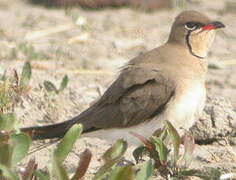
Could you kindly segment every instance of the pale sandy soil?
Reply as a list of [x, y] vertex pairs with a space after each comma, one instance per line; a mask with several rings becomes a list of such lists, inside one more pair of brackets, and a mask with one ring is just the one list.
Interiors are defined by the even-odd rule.
[[[85, 109], [102, 93], [115, 77], [120, 67], [133, 57], [141, 53], [160, 45], [166, 41], [174, 17], [178, 14], [181, 10], [162, 10], [151, 13], [143, 12], [126, 8], [116, 9], [107, 9], [96, 11], [87, 11], [77, 7], [66, 9], [49, 9], [39, 6], [35, 6], [21, 0], [0, 0], [0, 70], [9, 69], [15, 69], [20, 70], [25, 60], [31, 60], [33, 68], [33, 74], [31, 83], [32, 89], [28, 96], [24, 100], [23, 104], [16, 109], [17, 115], [23, 126], [39, 125], [67, 120]], [[236, 7], [233, 1], [227, 0], [210, 1], [196, 0], [188, 8], [197, 9], [215, 19], [224, 22], [227, 28], [219, 32], [209, 55], [210, 68], [207, 80], [208, 95], [220, 100], [220, 104], [210, 99], [207, 107], [215, 109], [217, 122], [222, 119], [222, 124], [229, 121], [229, 116], [234, 125], [236, 124], [235, 112], [236, 108], [236, 48], [235, 44], [236, 36]], [[195, 154], [196, 158], [192, 167], [212, 166], [221, 168], [226, 172], [236, 172], [236, 158], [228, 151], [224, 141], [203, 145], [197, 145]], [[67, 163], [68, 171], [73, 172], [79, 159], [79, 153], [88, 147], [93, 153], [93, 159], [85, 179], [90, 179], [102, 162], [100, 156], [109, 147], [108, 143], [100, 139], [79, 139]], [[66, 73], [69, 77], [69, 87], [63, 92], [51, 100], [43, 87], [43, 80], [49, 80], [58, 85], [61, 79]], [[52, 146], [27, 156], [27, 160], [34, 155], [40, 167], [46, 167]], [[49, 29], [62, 26], [67, 26], [67, 30], [33, 39], [27, 40], [34, 32]], [[216, 127], [212, 127], [210, 122], [211, 136], [220, 136], [219, 132], [228, 132], [232, 130], [229, 139], [235, 151], [235, 142], [232, 137], [236, 135], [235, 131], [229, 128], [229, 124], [225, 125], [226, 129], [220, 129], [221, 123]], [[77, 17], [85, 21], [83, 26], [74, 25]], [[131, 160], [131, 148], [126, 157]], [[204, 138], [201, 133], [205, 130], [201, 128], [199, 138]], [[206, 113], [202, 119], [210, 119]], [[21, 44], [27, 41], [28, 45]], [[228, 106], [228, 100], [232, 105]], [[37, 142], [34, 147], [41, 143]]]

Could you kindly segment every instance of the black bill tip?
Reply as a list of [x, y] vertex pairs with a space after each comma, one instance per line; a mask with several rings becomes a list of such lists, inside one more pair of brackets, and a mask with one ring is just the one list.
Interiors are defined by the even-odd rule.
[[218, 21], [215, 21], [211, 23], [213, 25], [215, 29], [224, 28], [225, 26], [222, 22]]

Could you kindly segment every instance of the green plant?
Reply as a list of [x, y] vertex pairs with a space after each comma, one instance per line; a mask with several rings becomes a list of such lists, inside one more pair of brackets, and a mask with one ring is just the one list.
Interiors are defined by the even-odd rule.
[[[37, 163], [32, 159], [29, 161], [24, 171], [20, 173], [18, 172], [17, 165], [27, 154], [29, 150], [31, 142], [31, 139], [29, 135], [20, 132], [19, 123], [14, 112], [15, 107], [21, 100], [21, 96], [29, 92], [30, 88], [29, 84], [32, 74], [30, 62], [26, 62], [23, 66], [21, 76], [19, 76], [16, 70], [13, 71], [13, 75], [9, 77], [5, 72], [0, 80], [0, 111], [1, 109], [0, 118], [0, 179], [6, 178], [15, 180], [22, 179], [33, 179], [33, 177], [37, 177], [40, 179], [49, 179], [50, 176], [59, 178], [63, 180], [63, 171], [66, 178], [68, 176], [62, 164], [62, 163], [70, 151], [73, 145], [81, 133], [82, 131], [82, 126], [77, 124], [72, 127], [66, 134], [59, 144], [53, 155], [51, 166], [50, 173], [46, 175], [37, 170]], [[87, 161], [81, 161], [77, 170], [74, 176], [77, 177], [83, 176], [81, 172], [86, 171], [84, 165], [85, 163], [89, 164], [88, 161], [90, 152], [88, 150], [84, 153]], [[67, 85], [69, 77], [65, 76], [62, 81], [60, 87], [58, 91], [62, 91]], [[78, 172], [80, 173], [78, 176]]]
[[62, 80], [60, 84], [60, 86], [61, 87], [57, 88], [56, 87], [52, 82], [46, 80], [45, 82], [44, 80], [44, 86], [46, 90], [48, 93], [53, 95], [58, 94], [64, 90], [67, 86], [69, 81], [69, 79], [67, 75], [65, 75]]
[[[17, 168], [17, 164], [27, 155], [31, 142], [30, 137], [26, 134], [19, 132], [14, 131], [15, 127], [13, 125], [11, 126], [8, 125], [4, 127], [4, 131], [1, 131], [0, 136], [0, 178], [7, 178], [11, 180], [26, 179], [30, 180], [36, 177], [41, 180], [46, 180], [55, 178], [59, 180], [64, 180], [69, 179], [69, 177], [63, 165], [62, 165], [65, 159], [68, 155], [72, 148], [74, 144], [80, 135], [82, 131], [82, 126], [79, 124], [74, 124], [69, 130], [61, 140], [53, 154], [51, 163], [49, 166], [49, 173], [47, 174], [42, 173], [40, 170], [37, 170], [37, 163], [32, 159], [29, 161], [24, 171], [18, 174]], [[91, 154], [89, 150], [87, 150], [83, 153], [84, 157], [80, 162], [78, 167], [71, 180], [75, 180], [78, 177], [82, 177], [83, 174], [80, 172], [86, 172], [85, 165], [87, 168], [91, 158]], [[4, 119], [6, 122], [9, 118], [0, 117]]]
[[[82, 125], [78, 124], [74, 124], [70, 129], [65, 135], [58, 145], [56, 149], [53, 154], [52, 163], [50, 166], [49, 170], [51, 179], [53, 179], [53, 177], [57, 177], [55, 178], [59, 180], [64, 180], [68, 179], [69, 180], [69, 177], [65, 169], [62, 164], [64, 160], [65, 160], [72, 148], [74, 144], [80, 135], [82, 131]], [[78, 176], [78, 172], [79, 171], [75, 172], [74, 176]], [[76, 168], [79, 169], [81, 168]]]
[[17, 71], [15, 69], [13, 72], [11, 75], [12, 76], [6, 76], [6, 73], [1, 77], [0, 82], [0, 113], [13, 112], [14, 112], [14, 108], [21, 100], [21, 96], [22, 96], [28, 93], [31, 88], [29, 85], [31, 77], [31, 66], [29, 62], [25, 62], [23, 67], [22, 69], [21, 76], [19, 76]]
[[124, 161], [123, 156], [127, 149], [127, 142], [121, 139], [117, 140], [115, 144], [104, 153], [103, 157], [102, 157], [104, 161], [104, 165], [98, 170], [93, 179], [96, 180], [108, 179], [115, 180], [125, 179], [130, 180], [136, 179], [137, 180], [145, 180], [152, 176], [153, 171], [154, 167], [154, 161], [152, 160], [151, 159], [143, 163], [135, 165], [131, 163], [125, 164], [121, 163]]
[[0, 155], [1, 153], [0, 160], [0, 177], [3, 177], [11, 179], [19, 179], [16, 172], [16, 165], [26, 156], [30, 146], [31, 142], [31, 140], [29, 136], [23, 133], [19, 132], [19, 125], [16, 118], [14, 114], [10, 113], [8, 114], [1, 114], [0, 117], [0, 123], [1, 127], [0, 136]]
[[[183, 154], [178, 153], [181, 145], [181, 140], [179, 135], [173, 126], [167, 121], [165, 127], [162, 131], [157, 131], [155, 136], [152, 136], [149, 140], [137, 134], [133, 133], [133, 135], [143, 142], [144, 145], [139, 147], [134, 150], [133, 154], [137, 164], [130, 163], [126, 164], [124, 162], [123, 156], [127, 149], [127, 144], [125, 140], [120, 139], [102, 155], [104, 163], [98, 170], [93, 179], [98, 180], [108, 179], [115, 180], [125, 179], [130, 180], [148, 180], [153, 174], [155, 168], [163, 178], [167, 179], [176, 180], [186, 179], [186, 177], [196, 176], [204, 180], [215, 180], [219, 179], [221, 174], [220, 171], [214, 168], [206, 168], [202, 170], [189, 168], [192, 159], [192, 155], [194, 148], [194, 141], [191, 135], [186, 134], [183, 140], [184, 150]], [[61, 140], [53, 154], [48, 173], [43, 173], [39, 170], [37, 170], [37, 164], [34, 160], [30, 160], [24, 171], [19, 175], [16, 174], [16, 164], [22, 160], [26, 155], [28, 151], [30, 143], [30, 138], [26, 135], [22, 133], [10, 133], [14, 128], [7, 125], [5, 127], [8, 133], [1, 133], [0, 140], [0, 153], [5, 155], [0, 159], [0, 176], [6, 177], [10, 179], [18, 179], [21, 177], [26, 177], [29, 179], [36, 177], [41, 180], [57, 179], [62, 180], [74, 180], [82, 178], [85, 174], [88, 168], [92, 156], [91, 152], [87, 149], [82, 153], [78, 166], [73, 176], [69, 178], [66, 168], [62, 165], [82, 131], [82, 125], [75, 124], [66, 134], [62, 140]], [[141, 161], [144, 154], [148, 155], [149, 160]]]
[[182, 154], [179, 153], [182, 141], [178, 133], [175, 129], [170, 122], [166, 121], [165, 129], [157, 131], [155, 136], [152, 136], [149, 140], [137, 134], [133, 133], [134, 137], [135, 136], [143, 142], [144, 146], [139, 147], [134, 150], [133, 154], [135, 159], [137, 163], [142, 159], [143, 154], [147, 153], [149, 157], [155, 161], [155, 167], [164, 178], [173, 180], [178, 179], [185, 179], [192, 176], [198, 177], [204, 180], [215, 180], [219, 179], [221, 174], [220, 171], [215, 168], [206, 168], [202, 170], [198, 169], [191, 169], [190, 166], [192, 159], [192, 155], [194, 151], [195, 144], [192, 136], [186, 132], [186, 133], [183, 139], [184, 153]]

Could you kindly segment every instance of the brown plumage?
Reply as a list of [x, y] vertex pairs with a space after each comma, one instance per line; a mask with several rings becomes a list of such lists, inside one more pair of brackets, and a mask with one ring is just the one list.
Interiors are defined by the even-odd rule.
[[83, 123], [84, 131], [82, 132], [89, 136], [104, 137], [108, 137], [108, 139], [125, 138], [129, 141], [128, 131], [134, 131], [145, 136], [150, 136], [154, 130], [160, 128], [165, 120], [169, 120], [179, 131], [182, 128], [187, 129], [192, 126], [204, 107], [205, 97], [205, 77], [207, 70], [207, 61], [205, 58], [209, 47], [214, 37], [214, 30], [225, 26], [219, 22], [212, 22], [207, 16], [195, 11], [185, 11], [178, 16], [172, 26], [169, 40], [163, 45], [133, 59], [125, 66], [118, 77], [96, 103], [76, 117], [68, 121], [57, 124], [39, 127], [35, 127], [23, 128], [22, 131], [31, 134], [34, 140], [62, 137], [71, 126], [76, 123]]

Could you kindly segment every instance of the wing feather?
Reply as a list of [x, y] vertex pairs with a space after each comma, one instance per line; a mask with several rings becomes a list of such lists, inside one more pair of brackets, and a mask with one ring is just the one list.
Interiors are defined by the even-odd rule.
[[163, 110], [166, 104], [174, 93], [174, 86], [163, 73], [163, 72], [142, 67], [130, 67], [132, 68], [127, 68], [122, 72], [118, 78], [107, 90], [97, 103], [95, 104], [86, 111], [80, 115], [81, 118], [85, 127], [85, 131], [89, 131], [92, 129], [102, 129], [132, 126], [144, 122]]

